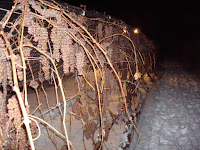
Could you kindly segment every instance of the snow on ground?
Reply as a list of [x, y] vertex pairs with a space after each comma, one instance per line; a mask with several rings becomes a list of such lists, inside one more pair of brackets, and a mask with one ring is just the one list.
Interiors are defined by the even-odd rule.
[[163, 76], [160, 80], [156, 82], [156, 88], [149, 92], [142, 109], [140, 119], [138, 124], [138, 128], [141, 135], [141, 140], [139, 144], [131, 143], [130, 150], [136, 149], [134, 150], [199, 150], [200, 148], [200, 84], [198, 80], [188, 73], [181, 67], [177, 65], [176, 66], [168, 65]]

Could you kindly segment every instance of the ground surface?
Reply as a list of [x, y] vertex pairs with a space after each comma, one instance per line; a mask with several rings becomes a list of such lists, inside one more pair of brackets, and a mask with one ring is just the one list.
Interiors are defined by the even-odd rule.
[[172, 64], [173, 65], [167, 64], [169, 65], [165, 65], [166, 71], [165, 69], [164, 74], [160, 80], [156, 82], [156, 88], [149, 92], [145, 102], [142, 107], [140, 119], [138, 124], [138, 128], [141, 135], [141, 140], [139, 144], [134, 144], [138, 142], [132, 142], [130, 149], [141, 150], [200, 150], [200, 83], [198, 79], [185, 70], [181, 66]]
[[[130, 150], [200, 150], [200, 83], [198, 77], [193, 75], [189, 72], [179, 65], [167, 64], [163, 66], [166, 68], [163, 72], [163, 76], [155, 84], [155, 86], [148, 94], [141, 109], [141, 113], [138, 124], [138, 129], [141, 135], [141, 140], [139, 144], [137, 144], [137, 135], [134, 139], [130, 146]], [[69, 129], [70, 125], [68, 123], [70, 118], [67, 118], [67, 126], [69, 137], [74, 146], [75, 150], [84, 149], [83, 138], [82, 123], [78, 120], [72, 119], [71, 129]], [[110, 150], [118, 149], [123, 140], [128, 138], [123, 134], [126, 127], [124, 124], [119, 124], [112, 127], [112, 129], [109, 140], [106, 144], [107, 149]], [[39, 139], [35, 141], [35, 145], [38, 150], [52, 149], [56, 149], [52, 142], [48, 137], [45, 127], [41, 125], [42, 133]], [[51, 110], [52, 114], [53, 124], [49, 119], [49, 113], [44, 114], [49, 123], [62, 133], [61, 120], [58, 110], [59, 109]], [[67, 97], [72, 97], [76, 95], [74, 81], [68, 79], [62, 83], [64, 83], [65, 90], [68, 91]], [[46, 90], [49, 101], [48, 101], [51, 108], [56, 105], [54, 87], [48, 87], [50, 88], [45, 88]], [[31, 106], [31, 113], [38, 106], [35, 93], [29, 93], [29, 102]], [[44, 92], [40, 92], [41, 107], [44, 112], [47, 108]], [[61, 149], [65, 143], [57, 137], [56, 138], [58, 149]], [[91, 141], [85, 139], [85, 143], [86, 149], [93, 149]], [[60, 98], [60, 93], [58, 93], [58, 94]], [[35, 115], [37, 116], [37, 111]]]
[[[93, 150], [94, 148], [93, 144], [91, 140], [84, 137], [83, 141], [83, 125], [81, 120], [76, 120], [73, 114], [70, 118], [70, 112], [72, 112], [72, 105], [77, 99], [76, 95], [77, 95], [75, 82], [75, 78], [71, 77], [63, 78], [63, 87], [66, 92], [66, 98], [68, 103], [67, 108], [66, 123], [69, 139], [72, 143], [75, 150], [82, 150], [86, 149], [89, 150]], [[41, 108], [45, 117], [46, 121], [51, 125], [58, 131], [63, 134], [64, 134], [62, 123], [62, 119], [56, 104], [55, 87], [47, 84], [45, 87], [45, 93], [41, 89], [39, 92], [39, 96]], [[104, 145], [103, 144], [103, 149], [114, 150], [119, 149], [120, 145], [126, 145], [127, 141], [127, 132], [125, 135], [123, 131], [127, 130], [127, 126], [124, 122], [120, 121], [122, 118], [116, 121], [117, 123], [113, 125], [110, 131], [108, 139]], [[43, 124], [40, 124], [41, 134], [38, 139], [34, 141], [35, 146], [37, 150], [54, 150], [63, 148], [66, 143], [62, 139], [57, 136], [54, 136], [50, 129], [50, 134], [55, 144], [53, 144], [52, 140], [48, 136], [47, 130]], [[41, 116], [38, 110], [38, 104], [36, 94], [34, 91], [30, 91], [28, 95], [29, 102], [30, 106], [30, 111], [33, 112], [36, 108], [34, 115], [41, 118]], [[116, 100], [120, 98], [120, 95], [114, 92], [115, 94], [109, 96], [114, 100], [111, 104], [110, 111], [117, 113], [117, 109], [118, 103], [115, 103]], [[58, 90], [58, 96], [61, 103], [62, 103], [61, 92]], [[47, 102], [48, 98], [48, 104], [52, 111], [48, 111]], [[60, 105], [61, 111], [63, 111], [63, 105]], [[96, 94], [90, 93], [90, 96], [92, 97]], [[64, 150], [66, 149], [61, 149]]]

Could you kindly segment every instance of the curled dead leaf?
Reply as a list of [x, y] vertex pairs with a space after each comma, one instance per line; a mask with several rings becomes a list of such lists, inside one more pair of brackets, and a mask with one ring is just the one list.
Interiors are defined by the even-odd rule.
[[135, 80], [139, 80], [141, 77], [141, 73], [140, 72], [136, 72], [134, 75]]

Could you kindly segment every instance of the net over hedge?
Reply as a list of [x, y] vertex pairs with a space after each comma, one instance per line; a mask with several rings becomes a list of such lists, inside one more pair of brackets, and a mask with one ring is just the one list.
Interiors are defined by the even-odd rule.
[[[154, 77], [155, 61], [155, 49], [152, 43], [140, 30], [132, 28], [123, 21], [108, 15], [103, 14], [93, 11], [88, 11], [65, 4], [62, 4], [55, 1], [35, 0], [15, 0], [12, 7], [8, 11], [4, 11], [3, 17], [1, 17], [0, 26], [0, 83], [1, 87], [0, 96], [1, 103], [0, 114], [0, 147], [14, 149], [16, 148], [23, 149], [29, 146], [34, 149], [33, 137], [38, 129], [34, 122], [39, 122], [40, 120], [29, 114], [29, 101], [27, 98], [27, 87], [31, 87], [37, 90], [44, 81], [55, 81], [60, 88], [63, 97], [59, 101], [63, 103], [63, 132], [61, 136], [69, 148], [73, 146], [68, 137], [65, 120], [67, 109], [66, 110], [67, 101], [63, 90], [61, 77], [65, 75], [74, 74], [77, 78], [77, 89], [78, 95], [77, 100], [72, 107], [72, 111], [76, 114], [76, 119], [84, 121], [84, 136], [96, 143], [94, 135], [98, 130], [98, 141], [101, 141], [98, 147], [102, 147], [102, 143], [107, 141], [112, 124], [121, 116], [125, 116], [133, 125], [138, 135], [136, 124], [136, 115], [139, 104], [140, 95], [146, 91], [150, 84], [150, 80]], [[117, 92], [121, 95], [120, 99], [116, 101], [117, 105], [117, 114], [111, 111], [110, 96], [113, 92]], [[87, 92], [94, 93], [94, 99], [87, 99]]]

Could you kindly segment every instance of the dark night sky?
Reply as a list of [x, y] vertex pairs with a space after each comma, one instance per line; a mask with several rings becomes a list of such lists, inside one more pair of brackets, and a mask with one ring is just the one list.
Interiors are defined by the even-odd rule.
[[[200, 13], [199, 4], [194, 0], [181, 0], [183, 1], [176, 0], [172, 1], [166, 0], [153, 0], [149, 1], [135, 0], [57, 0], [60, 1], [67, 2], [68, 4], [73, 5], [78, 7], [82, 4], [87, 6], [87, 10], [95, 10], [102, 13], [106, 12], [107, 15], [115, 16], [117, 18], [121, 19], [131, 26], [133, 27], [137, 27], [146, 35], [152, 40], [154, 41], [159, 48], [159, 55], [161, 59], [165, 59], [174, 58], [185, 63], [189, 63], [200, 66]], [[0, 0], [1, 2], [5, 0]], [[9, 1], [13, 0], [6, 0]]]
[[[73, 5], [78, 7], [82, 4], [87, 6], [87, 10], [95, 10], [102, 13], [106, 12], [106, 14], [110, 15], [123, 20], [128, 24], [133, 27], [137, 27], [146, 35], [152, 40], [154, 41], [159, 48], [160, 56], [161, 59], [167, 59], [172, 57], [182, 62], [189, 63], [200, 66], [200, 13], [199, 4], [194, 0], [181, 0], [183, 1], [176, 0], [172, 1], [166, 0], [154, 1], [156, 0], [147, 1], [137, 0], [57, 0], [60, 1], [67, 2], [68, 4]], [[0, 0], [1, 3], [5, 0]], [[13, 0], [7, 0], [8, 2]]]
[[133, 27], [139, 27], [144, 34], [145, 34], [159, 46], [161, 58], [167, 59], [172, 57], [178, 60], [191, 61], [191, 63], [200, 63], [200, 37], [199, 39], [200, 31], [200, 11], [197, 2], [187, 1], [176, 1], [172, 2], [166, 1], [147, 1], [143, 2], [138, 0], [139, 1], [129, 0], [95, 0], [91, 1], [87, 0], [67, 0], [68, 4], [79, 6], [83, 4], [87, 6], [87, 10], [95, 10], [101, 12], [106, 12], [106, 14], [111, 15], [123, 20], [128, 24]]

